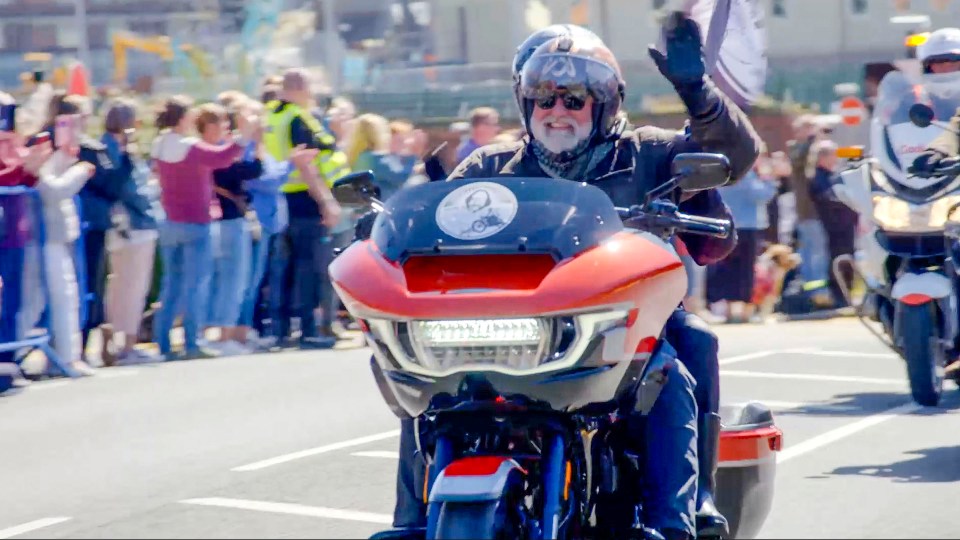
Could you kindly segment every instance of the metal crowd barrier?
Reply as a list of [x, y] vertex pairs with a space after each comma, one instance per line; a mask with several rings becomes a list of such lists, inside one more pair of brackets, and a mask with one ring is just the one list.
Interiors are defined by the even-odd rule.
[[[2, 292], [0, 296], [0, 369], [6, 364], [20, 363], [31, 350], [40, 349], [46, 356], [52, 369], [68, 376], [77, 376], [76, 372], [67, 366], [51, 347], [50, 294], [43, 254], [45, 233], [40, 195], [37, 190], [25, 187], [1, 187], [0, 192], [0, 278], [2, 282]], [[36, 321], [21, 321], [32, 302], [36, 300], [35, 295], [43, 295], [43, 305]]]

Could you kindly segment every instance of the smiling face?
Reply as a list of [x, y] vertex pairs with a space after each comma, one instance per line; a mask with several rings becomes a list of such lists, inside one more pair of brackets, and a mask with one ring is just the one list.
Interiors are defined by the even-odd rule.
[[530, 124], [531, 133], [549, 152], [558, 153], [571, 150], [589, 137], [593, 127], [592, 114], [593, 98], [588, 96], [583, 107], [578, 110], [571, 110], [564, 106], [564, 99], [556, 99], [551, 109], [544, 108], [540, 102], [535, 105]]

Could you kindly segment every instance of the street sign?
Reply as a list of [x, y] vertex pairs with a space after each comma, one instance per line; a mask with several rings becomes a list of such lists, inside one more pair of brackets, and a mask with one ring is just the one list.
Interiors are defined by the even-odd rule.
[[840, 101], [839, 112], [844, 124], [850, 126], [857, 126], [862, 122], [866, 114], [866, 107], [862, 100], [854, 96], [847, 96]]

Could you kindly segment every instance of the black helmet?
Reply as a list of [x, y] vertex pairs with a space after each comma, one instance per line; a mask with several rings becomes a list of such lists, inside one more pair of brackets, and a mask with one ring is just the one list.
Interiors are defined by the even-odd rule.
[[[521, 72], [526, 62], [538, 47], [555, 38], [565, 35], [601, 41], [599, 37], [589, 30], [580, 26], [569, 24], [555, 24], [534, 32], [518, 47], [512, 63], [512, 76], [515, 99], [522, 114], [523, 106], [519, 91]], [[526, 122], [523, 118], [521, 113], [521, 122]]]
[[555, 24], [537, 31], [532, 34], [518, 47], [512, 63], [512, 72], [513, 80], [515, 84], [519, 82], [520, 73], [529, 58], [538, 47], [550, 40], [563, 35], [568, 35], [574, 37], [582, 37], [588, 39], [594, 39], [600, 41], [599, 37], [588, 29], [576, 25], [566, 24]]
[[537, 48], [526, 62], [521, 72], [519, 90], [521, 117], [527, 127], [536, 102], [556, 95], [557, 90], [564, 89], [573, 102], [593, 97], [592, 115], [593, 119], [593, 129], [590, 139], [606, 139], [616, 135], [621, 129], [621, 123], [617, 117], [624, 97], [625, 85], [619, 65], [610, 50], [599, 40], [573, 37], [564, 35], [551, 40]]

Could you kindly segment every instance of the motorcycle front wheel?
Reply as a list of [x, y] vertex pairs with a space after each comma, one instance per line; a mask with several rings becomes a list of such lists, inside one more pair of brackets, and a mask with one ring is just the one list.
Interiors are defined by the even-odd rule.
[[939, 342], [939, 333], [933, 306], [929, 304], [915, 305], [902, 304], [898, 306], [900, 313], [900, 335], [912, 396], [917, 403], [924, 406], [938, 406], [941, 397], [943, 382], [943, 356]]
[[512, 540], [519, 537], [515, 524], [511, 524], [500, 501], [486, 501], [475, 503], [460, 503], [448, 502], [441, 504], [435, 540]]

